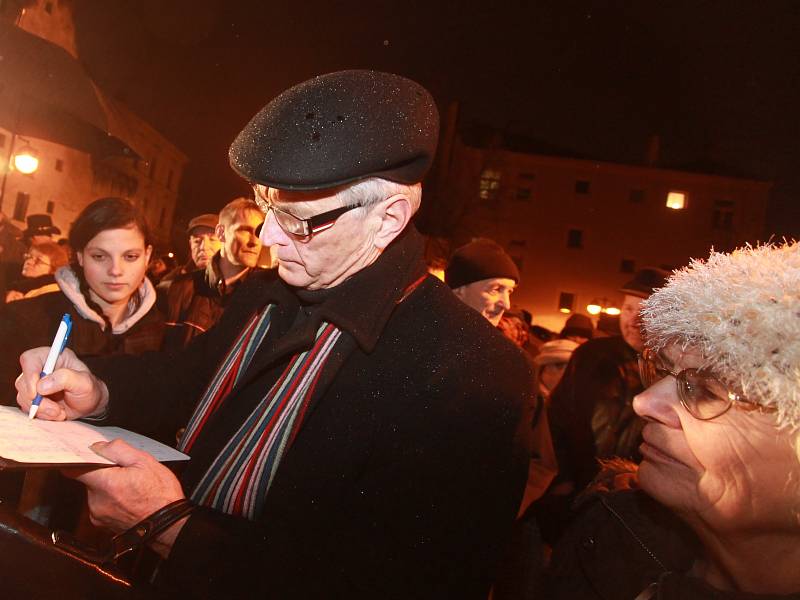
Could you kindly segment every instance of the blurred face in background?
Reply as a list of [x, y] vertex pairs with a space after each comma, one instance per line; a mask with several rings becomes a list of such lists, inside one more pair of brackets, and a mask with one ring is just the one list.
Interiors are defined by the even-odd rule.
[[24, 256], [24, 260], [21, 273], [23, 277], [33, 278], [49, 274], [53, 272], [53, 266], [48, 256], [34, 248], [30, 248]]
[[516, 283], [513, 279], [505, 278], [492, 278], [474, 282], [454, 289], [453, 293], [467, 305], [481, 313], [492, 325], [497, 326], [506, 310], [510, 309], [511, 305], [510, 297], [516, 287]]
[[222, 244], [215, 232], [215, 230], [209, 227], [195, 227], [189, 235], [189, 242], [191, 258], [196, 267], [200, 269], [205, 269], [211, 259], [219, 250]]
[[217, 227], [216, 232], [223, 246], [222, 254], [231, 264], [243, 267], [256, 267], [262, 245], [257, 232], [264, 221], [264, 216], [258, 209], [239, 211], [235, 219], [229, 224], [220, 223]]
[[641, 305], [644, 299], [642, 298], [626, 294], [621, 309], [620, 319], [619, 320], [622, 336], [626, 343], [638, 352], [642, 352], [644, 345], [640, 330], [641, 324], [640, 315]]
[[539, 380], [543, 390], [549, 394], [554, 389], [561, 379], [564, 373], [568, 363], [566, 362], [557, 362], [543, 365], [539, 374]]

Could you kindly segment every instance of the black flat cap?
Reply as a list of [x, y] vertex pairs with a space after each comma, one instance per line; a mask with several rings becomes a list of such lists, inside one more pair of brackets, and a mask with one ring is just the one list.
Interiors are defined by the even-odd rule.
[[655, 290], [664, 286], [670, 274], [669, 271], [657, 268], [648, 267], [642, 269], [635, 273], [634, 278], [627, 282], [621, 287], [620, 291], [625, 294], [647, 299]]
[[371, 177], [379, 177], [400, 183], [411, 184], [421, 181], [433, 161], [438, 138], [439, 120], [437, 108], [429, 92], [417, 83], [397, 75], [366, 70], [348, 70], [321, 75], [286, 90], [257, 113], [235, 139], [229, 151], [230, 164], [237, 173], [248, 181], [279, 189], [312, 190], [329, 188]]

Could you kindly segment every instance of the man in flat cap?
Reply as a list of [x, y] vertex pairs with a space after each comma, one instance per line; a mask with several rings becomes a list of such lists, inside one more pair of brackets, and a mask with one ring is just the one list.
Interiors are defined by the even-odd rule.
[[[192, 457], [179, 479], [149, 456], [119, 441], [92, 447], [121, 466], [84, 474], [92, 519], [120, 531], [159, 510], [152, 520], [168, 527], [150, 542], [165, 558], [156, 583], [165, 591], [188, 597], [241, 598], [485, 598], [499, 554], [514, 518], [526, 479], [525, 413], [531, 390], [530, 372], [522, 355], [425, 270], [423, 240], [409, 222], [420, 204], [421, 181], [435, 154], [439, 117], [429, 92], [400, 76], [368, 71], [345, 71], [314, 78], [284, 92], [262, 109], [236, 138], [230, 150], [231, 167], [254, 186], [256, 199], [266, 216], [260, 239], [276, 248], [278, 277], [254, 276], [240, 290], [216, 327], [193, 341], [182, 353], [92, 361], [92, 372], [66, 350], [54, 374], [37, 384], [45, 352], [40, 349], [24, 354], [17, 402], [26, 410], [38, 388], [44, 394], [63, 389], [64, 395], [42, 401], [39, 414], [48, 419], [91, 417], [148, 433], [166, 422], [189, 424], [178, 447]], [[490, 366], [483, 360], [487, 353], [496, 358]]]
[[511, 306], [510, 298], [520, 279], [518, 268], [512, 259], [499, 244], [490, 239], [478, 238], [455, 250], [445, 271], [445, 281], [459, 299], [482, 315], [495, 327], [499, 324], [503, 315]]
[[620, 317], [621, 336], [606, 337], [589, 340], [575, 350], [560, 382], [552, 392], [550, 406], [550, 423], [560, 470], [552, 489], [562, 492], [561, 497], [553, 500], [552, 510], [547, 520], [553, 532], [547, 535], [552, 539], [557, 537], [563, 524], [555, 515], [559, 512], [565, 514], [573, 496], [587, 485], [600, 469], [597, 460], [616, 456], [636, 461], [640, 459], [638, 447], [641, 443], [641, 433], [644, 423], [634, 412], [632, 406], [633, 399], [643, 388], [639, 377], [637, 355], [643, 348], [640, 332], [639, 310], [642, 301], [665, 283], [668, 273], [662, 269], [646, 268], [637, 272], [620, 290], [624, 297]]
[[176, 278], [199, 269], [205, 269], [209, 261], [219, 249], [221, 244], [216, 234], [216, 227], [219, 220], [218, 214], [206, 213], [192, 217], [187, 226], [187, 233], [189, 248], [189, 258], [184, 264], [177, 267], [162, 278], [158, 285], [157, 289], [166, 291]]
[[[215, 218], [214, 235], [219, 242], [219, 250], [205, 260], [205, 267], [177, 278], [167, 292], [165, 312], [167, 323], [163, 346], [167, 350], [185, 347], [194, 337], [208, 330], [217, 323], [236, 291], [258, 269], [257, 264], [262, 246], [258, 233], [265, 217], [254, 201], [248, 198], [237, 198], [226, 205]], [[198, 243], [198, 251], [202, 248]]]

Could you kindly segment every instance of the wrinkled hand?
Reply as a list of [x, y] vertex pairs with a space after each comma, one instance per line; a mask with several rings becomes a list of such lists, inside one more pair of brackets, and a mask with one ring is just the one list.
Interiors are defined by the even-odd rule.
[[40, 375], [49, 351], [48, 346], [25, 351], [20, 357], [22, 372], [15, 382], [17, 393], [17, 403], [26, 414], [38, 391], [43, 397], [36, 417], [48, 420], [66, 420], [102, 414], [106, 409], [108, 402], [108, 391], [106, 385], [92, 374], [84, 363], [78, 359], [70, 349], [65, 349], [57, 360], [55, 369], [52, 374], [40, 379]]
[[[171, 502], [184, 498], [181, 486], [174, 474], [149, 454], [135, 448], [120, 439], [109, 442], [97, 442], [90, 447], [97, 454], [114, 462], [119, 466], [76, 471], [71, 470], [64, 473], [86, 484], [91, 523], [106, 527], [116, 532], [125, 530]], [[176, 526], [181, 527], [184, 520], [160, 536], [162, 543], [167, 539], [173, 541], [177, 534]]]

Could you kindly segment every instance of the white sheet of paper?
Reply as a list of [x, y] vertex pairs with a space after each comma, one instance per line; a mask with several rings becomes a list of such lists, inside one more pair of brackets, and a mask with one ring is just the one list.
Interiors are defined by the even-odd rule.
[[114, 464], [92, 452], [89, 446], [98, 441], [110, 441], [114, 439], [122, 439], [133, 446], [150, 454], [159, 461], [188, 460], [189, 456], [149, 438], [117, 427], [100, 427], [77, 421], [47, 421], [39, 419], [30, 420], [27, 415], [15, 407], [0, 406], [0, 457], [22, 463], [69, 463]]

